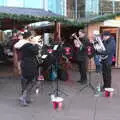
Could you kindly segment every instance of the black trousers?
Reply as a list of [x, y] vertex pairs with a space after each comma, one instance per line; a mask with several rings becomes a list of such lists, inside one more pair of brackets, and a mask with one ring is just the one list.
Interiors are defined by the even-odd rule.
[[[33, 79], [26, 78], [22, 77], [21, 80], [22, 93], [21, 97], [22, 97], [27, 101], [31, 101], [31, 97], [32, 91], [36, 83], [36, 79], [35, 78]], [[32, 77], [31, 76], [31, 78], [32, 78]]]
[[102, 63], [102, 67], [103, 81], [104, 83], [103, 88], [110, 88], [111, 86], [111, 64], [107, 63], [102, 62], [104, 63]]
[[30, 91], [31, 91], [31, 90], [33, 87], [35, 83], [35, 80], [34, 79], [30, 80], [32, 79], [27, 79], [23, 77], [21, 78], [21, 82], [22, 94], [25, 90]]
[[87, 81], [87, 73], [86, 60], [82, 60], [84, 61], [79, 61], [78, 64], [78, 66], [80, 74], [81, 78], [80, 76], [80, 81], [83, 82]]

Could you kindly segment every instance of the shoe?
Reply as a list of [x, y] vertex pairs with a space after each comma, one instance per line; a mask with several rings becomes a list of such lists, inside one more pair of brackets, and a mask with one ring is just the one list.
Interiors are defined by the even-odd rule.
[[26, 100], [22, 97], [21, 98], [20, 96], [19, 101], [22, 106], [28, 106], [28, 104]]
[[79, 80], [76, 82], [81, 83], [81, 80]]
[[39, 88], [37, 88], [35, 92], [36, 92], [36, 95], [40, 94], [39, 93]]
[[80, 84], [85, 85], [83, 84], [87, 84], [87, 80], [83, 80], [85, 81], [81, 81]]
[[25, 99], [27, 104], [31, 104], [33, 101], [30, 96], [27, 96]]
[[28, 104], [30, 104], [34, 101], [30, 100], [26, 100], [27, 105]]
[[105, 86], [101, 86], [101, 92], [104, 92], [105, 90]]

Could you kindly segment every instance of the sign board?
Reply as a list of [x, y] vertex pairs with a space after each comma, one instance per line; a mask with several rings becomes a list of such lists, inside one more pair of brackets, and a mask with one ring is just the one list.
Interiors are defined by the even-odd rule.
[[120, 27], [120, 20], [107, 20], [105, 21], [104, 21], [103, 25], [105, 26], [116, 27]]

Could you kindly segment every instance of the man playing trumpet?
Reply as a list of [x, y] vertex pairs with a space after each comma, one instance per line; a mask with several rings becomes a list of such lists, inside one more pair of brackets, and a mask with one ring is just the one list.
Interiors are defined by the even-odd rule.
[[78, 33], [78, 38], [76, 34], [72, 34], [72, 35], [74, 38], [75, 53], [75, 61], [77, 62], [80, 74], [80, 80], [77, 82], [81, 82], [79, 83], [83, 84], [87, 83], [87, 69], [86, 65], [87, 61], [87, 48], [89, 41], [88, 43], [88, 38], [86, 36], [86, 32], [85, 34], [84, 30], [79, 30]]

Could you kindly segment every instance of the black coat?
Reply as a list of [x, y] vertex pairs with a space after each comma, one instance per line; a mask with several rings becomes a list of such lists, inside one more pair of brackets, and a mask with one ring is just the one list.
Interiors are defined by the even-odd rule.
[[39, 48], [38, 47], [37, 45], [33, 45], [29, 43], [27, 43], [21, 47], [20, 50], [22, 54], [21, 63], [22, 75], [24, 78], [31, 79], [31, 80], [35, 78], [33, 77], [36, 77], [38, 72], [37, 68], [38, 66], [36, 56], [38, 53]]
[[114, 37], [111, 36], [108, 40], [105, 41], [104, 39], [103, 43], [105, 47], [106, 51], [100, 54], [103, 54], [103, 56], [109, 56], [107, 58], [102, 61], [109, 63], [110, 64], [112, 64], [112, 58], [115, 54], [116, 45]]
[[75, 48], [74, 55], [76, 62], [78, 62], [86, 60], [87, 54], [87, 48], [89, 44], [89, 42], [87, 38], [85, 37], [79, 40], [83, 43], [81, 44], [83, 44], [82, 49], [78, 48]]

